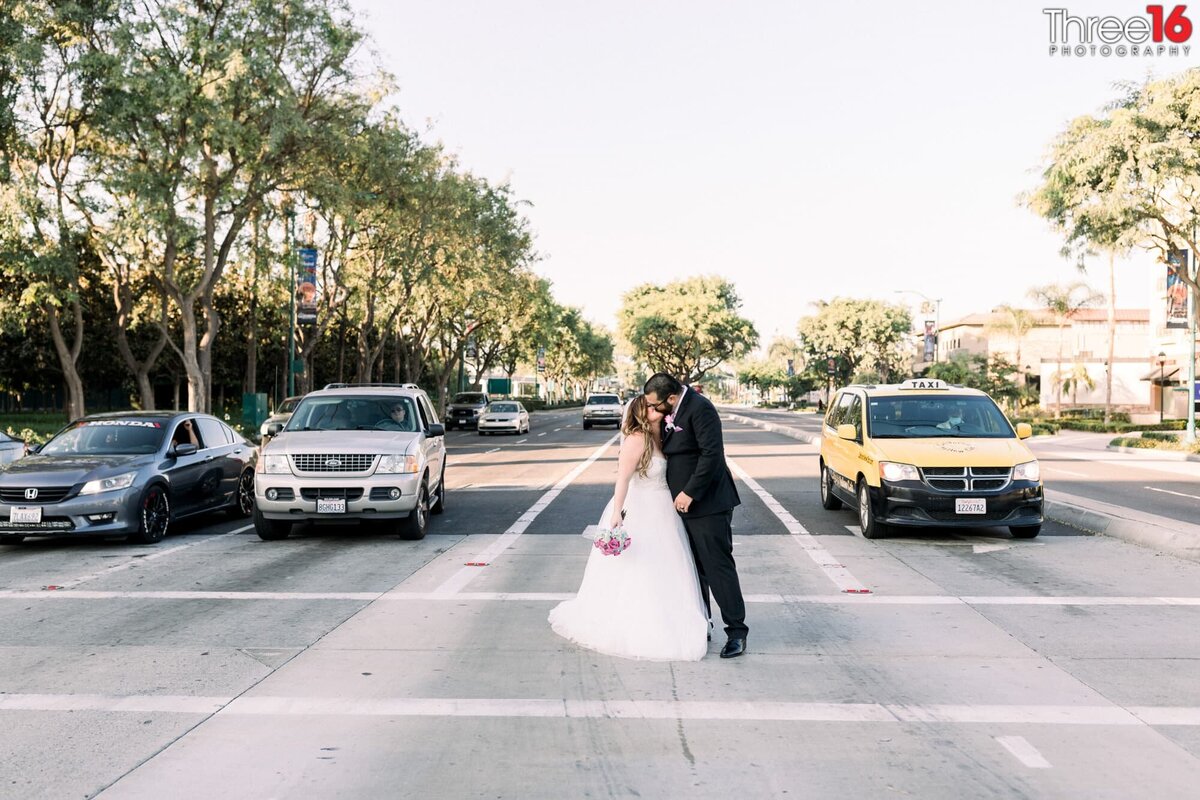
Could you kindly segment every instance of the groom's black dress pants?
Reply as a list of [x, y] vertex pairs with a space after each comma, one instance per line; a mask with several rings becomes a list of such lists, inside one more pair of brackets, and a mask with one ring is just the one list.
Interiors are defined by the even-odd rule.
[[704, 516], [683, 518], [697, 566], [702, 596], [711, 618], [710, 590], [721, 610], [728, 638], [745, 638], [748, 632], [745, 622], [745, 606], [733, 556], [731, 523], [733, 514], [732, 510]]

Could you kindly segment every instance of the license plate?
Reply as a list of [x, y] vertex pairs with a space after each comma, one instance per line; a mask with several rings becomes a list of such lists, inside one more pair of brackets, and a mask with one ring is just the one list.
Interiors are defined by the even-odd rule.
[[342, 514], [346, 512], [346, 500], [343, 498], [331, 498], [327, 499], [317, 499], [317, 513]]
[[986, 499], [956, 498], [955, 505], [956, 514], [986, 514]]
[[10, 523], [41, 523], [42, 519], [42, 508], [38, 507], [12, 507], [10, 514]]

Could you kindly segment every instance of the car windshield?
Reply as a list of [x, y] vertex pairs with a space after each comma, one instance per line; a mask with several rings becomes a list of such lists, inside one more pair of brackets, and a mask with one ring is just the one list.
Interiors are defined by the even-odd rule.
[[288, 432], [353, 430], [371, 430], [416, 432], [418, 428], [416, 407], [410, 397], [377, 396], [340, 396], [308, 397], [301, 401], [284, 429]]
[[1002, 412], [989, 397], [979, 396], [923, 395], [874, 397], [869, 400], [868, 422], [870, 436], [874, 438], [926, 438], [943, 437], [966, 438], [1015, 438], [1015, 433]]
[[162, 442], [166, 431], [164, 422], [155, 420], [123, 420], [82, 420], [75, 423], [49, 441], [39, 452], [43, 455], [116, 455], [157, 453]]
[[486, 402], [486, 395], [479, 393], [462, 393], [455, 396], [452, 402], [456, 404], [481, 404]]
[[493, 403], [488, 408], [488, 413], [514, 413], [518, 412], [518, 407], [516, 403]]
[[293, 412], [299, 402], [300, 398], [289, 398], [282, 402], [275, 412], [277, 414], [288, 414]]
[[619, 398], [614, 395], [599, 395], [590, 397], [588, 401], [588, 405], [619, 405], [620, 403]]

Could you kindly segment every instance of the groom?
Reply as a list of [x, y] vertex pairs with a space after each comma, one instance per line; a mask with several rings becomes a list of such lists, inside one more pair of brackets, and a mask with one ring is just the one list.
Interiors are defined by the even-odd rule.
[[721, 610], [728, 639], [720, 654], [722, 658], [738, 657], [745, 652], [748, 629], [745, 624], [745, 607], [732, 550], [731, 522], [734, 508], [740, 501], [732, 476], [725, 462], [721, 424], [718, 412], [709, 400], [666, 373], [656, 373], [645, 383], [644, 392], [647, 404], [666, 415], [663, 427], [663, 452], [667, 459], [667, 480], [677, 511], [682, 517], [696, 562], [702, 597], [711, 617], [710, 589]]

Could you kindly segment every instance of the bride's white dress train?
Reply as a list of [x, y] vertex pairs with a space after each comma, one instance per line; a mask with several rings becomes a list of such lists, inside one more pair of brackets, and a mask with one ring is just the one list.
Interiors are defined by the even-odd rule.
[[[554, 632], [587, 648], [613, 656], [656, 661], [696, 661], [707, 653], [708, 621], [699, 589], [696, 568], [683, 524], [673, 507], [673, 500], [665, 480], [666, 459], [655, 456], [645, 478], [634, 474], [626, 497], [624, 526], [632, 541], [630, 547], [618, 556], [607, 556], [592, 548], [577, 596], [554, 607], [548, 618]], [[606, 508], [599, 524], [606, 526], [612, 515], [612, 500]]]

